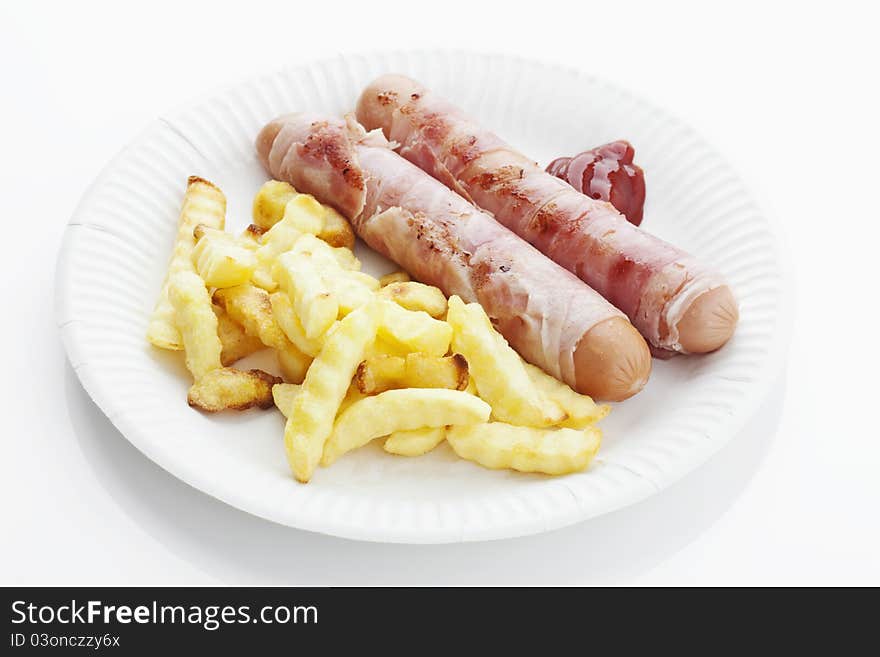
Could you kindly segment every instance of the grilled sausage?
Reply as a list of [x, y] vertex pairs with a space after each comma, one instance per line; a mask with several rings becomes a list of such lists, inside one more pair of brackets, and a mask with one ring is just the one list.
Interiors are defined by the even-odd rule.
[[440, 287], [446, 294], [481, 303], [499, 331], [523, 357], [583, 393], [612, 401], [625, 399], [642, 389], [650, 373], [651, 361], [648, 346], [624, 315], [579, 279], [549, 259], [480, 210], [392, 151], [380, 132], [366, 133], [357, 122], [295, 113], [273, 120], [259, 134], [256, 144], [259, 156], [268, 173], [335, 207], [350, 220], [357, 234], [374, 249], [390, 258], [421, 281]]
[[484, 210], [556, 262], [571, 271], [623, 311], [652, 346], [655, 353], [701, 353], [718, 349], [730, 339], [738, 320], [738, 307], [730, 288], [719, 274], [681, 250], [630, 224], [610, 203], [585, 196], [464, 116], [460, 110], [410, 78], [388, 74], [374, 81], [363, 91], [357, 106], [357, 118], [368, 129], [381, 128], [387, 138], [398, 144], [400, 154]]

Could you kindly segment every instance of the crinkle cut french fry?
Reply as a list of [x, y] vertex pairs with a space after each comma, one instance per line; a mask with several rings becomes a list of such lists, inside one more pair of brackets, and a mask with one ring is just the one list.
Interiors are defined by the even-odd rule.
[[606, 404], [596, 404], [591, 397], [577, 393], [564, 383], [551, 376], [532, 364], [522, 361], [528, 375], [540, 393], [561, 406], [568, 416], [559, 426], [577, 429], [581, 429], [602, 419], [610, 413], [610, 406]]
[[177, 234], [166, 276], [150, 321], [147, 332], [147, 339], [155, 346], [166, 349], [179, 350], [184, 348], [183, 341], [175, 321], [174, 310], [168, 296], [169, 281], [172, 275], [181, 271], [195, 271], [192, 261], [192, 252], [195, 245], [194, 230], [199, 224], [223, 230], [225, 223], [226, 200], [222, 191], [211, 182], [195, 176], [190, 176], [179, 216]]
[[258, 369], [253, 369], [246, 371], [229, 368], [221, 368], [210, 371], [195, 382], [190, 389], [188, 395], [189, 406], [208, 412], [218, 412], [224, 410], [243, 410], [254, 407], [265, 409], [273, 405], [272, 385], [279, 384], [282, 380]]
[[217, 333], [222, 345], [221, 362], [224, 367], [228, 366], [245, 357], [263, 349], [265, 346], [259, 338], [248, 334], [240, 324], [233, 320], [220, 305], [213, 304], [213, 309], [218, 321], [218, 328]]
[[253, 250], [229, 233], [200, 225], [196, 230], [197, 242], [192, 252], [193, 262], [197, 271], [208, 287], [230, 287], [248, 282], [256, 267], [256, 257]]
[[323, 449], [322, 465], [328, 466], [345, 453], [362, 446], [374, 439], [397, 431], [457, 424], [485, 423], [491, 412], [490, 406], [478, 398], [464, 392], [442, 389], [409, 388], [409, 389], [390, 390], [374, 396], [369, 396], [353, 404], [340, 414], [333, 428], [333, 432]]
[[431, 356], [421, 353], [410, 353], [403, 357], [390, 355], [369, 357], [360, 364], [355, 375], [355, 384], [363, 394], [377, 394], [390, 389], [405, 388], [440, 388], [462, 390], [468, 385], [468, 370], [467, 361], [459, 353], [446, 357]]
[[458, 390], [463, 390], [467, 387], [469, 380], [469, 369], [467, 361], [460, 353], [445, 357], [437, 357], [417, 352], [407, 354], [406, 361], [404, 383], [406, 387], [443, 388]]
[[332, 207], [325, 206], [327, 211], [325, 218], [324, 227], [317, 236], [332, 247], [344, 247], [353, 251], [355, 243], [355, 235], [348, 221]]
[[321, 339], [312, 340], [306, 337], [305, 330], [295, 312], [289, 297], [285, 292], [275, 292], [269, 296], [273, 315], [275, 319], [289, 340], [302, 352], [312, 357], [316, 356], [320, 350], [322, 343]]
[[274, 318], [268, 292], [250, 284], [245, 284], [233, 287], [215, 290], [213, 296], [214, 302], [225, 310], [231, 318], [240, 324], [248, 334], [259, 338], [266, 346], [281, 350], [287, 349], [291, 344]]
[[275, 405], [285, 418], [289, 417], [293, 402], [295, 398], [299, 393], [301, 389], [301, 385], [288, 383], [280, 383], [273, 385], [272, 390], [273, 401]]
[[313, 235], [322, 228], [325, 209], [311, 195], [299, 194], [287, 204], [283, 218], [262, 235], [256, 257], [258, 265], [253, 277], [254, 282], [259, 286], [272, 292], [278, 286], [272, 275], [272, 269], [278, 256], [294, 249], [299, 241], [306, 237], [306, 243], [317, 242], [332, 255], [333, 250]]
[[184, 347], [186, 365], [196, 381], [211, 371], [222, 367], [221, 359], [222, 343], [217, 334], [218, 321], [212, 307], [210, 296], [202, 279], [192, 271], [178, 271], [169, 280], [168, 296], [174, 311]]
[[385, 297], [410, 311], [424, 311], [435, 318], [441, 318], [445, 315], [447, 308], [447, 299], [439, 288], [412, 281], [407, 282], [397, 282], [388, 284], [381, 288], [379, 295]]
[[296, 190], [288, 183], [275, 180], [270, 180], [263, 184], [254, 199], [252, 213], [254, 224], [264, 229], [269, 229], [283, 218], [287, 203], [297, 195]]
[[601, 442], [601, 431], [593, 425], [580, 430], [566, 428], [556, 429], [542, 429], [516, 426], [499, 422], [448, 427], [446, 434], [447, 441], [460, 457], [493, 469], [512, 469], [524, 472], [532, 472], [557, 475], [580, 471], [587, 467], [595, 455]]
[[229, 288], [214, 290], [213, 301], [220, 306], [251, 335], [258, 337], [264, 344], [277, 350], [280, 367], [285, 380], [291, 383], [301, 383], [311, 362], [311, 358], [299, 350], [287, 337], [274, 317], [268, 293], [264, 290], [249, 284]]
[[445, 427], [434, 427], [392, 432], [383, 445], [383, 449], [389, 453], [404, 456], [421, 456], [431, 451], [445, 440], [446, 428]]
[[537, 427], [553, 425], [562, 421], [567, 417], [559, 405], [545, 398], [537, 389], [529, 377], [519, 356], [495, 330], [481, 306], [476, 303], [464, 304], [458, 296], [449, 298], [447, 321], [453, 328], [452, 347], [467, 359], [469, 369], [481, 397], [492, 406], [494, 418], [512, 424]]
[[384, 275], [379, 278], [380, 285], [383, 287], [400, 282], [407, 282], [412, 280], [407, 272], [401, 270]]
[[292, 471], [297, 480], [305, 482], [310, 480], [316, 467], [321, 459], [324, 446], [332, 431], [334, 418], [349, 388], [351, 380], [368, 344], [375, 340], [376, 328], [375, 310], [371, 305], [356, 310], [344, 318], [326, 338], [324, 345], [308, 370], [300, 394], [296, 396], [285, 430], [285, 447]]
[[366, 359], [359, 364], [354, 377], [354, 383], [361, 393], [370, 395], [380, 393], [392, 389], [403, 387], [403, 381], [406, 370], [406, 360], [402, 357], [389, 355], [371, 357]]
[[452, 327], [444, 321], [434, 319], [422, 311], [409, 311], [388, 300], [379, 300], [380, 318], [378, 333], [379, 337], [404, 350], [424, 353], [435, 356], [444, 356], [448, 351], [453, 331]]
[[[303, 235], [297, 242], [291, 251], [292, 255], [288, 256], [288, 261], [295, 259], [304, 266], [308, 264], [321, 278], [325, 286], [334, 296], [338, 305], [338, 316], [343, 317], [356, 308], [370, 302], [373, 298], [373, 293], [380, 288], [378, 279], [359, 271], [360, 263], [348, 248], [333, 248], [312, 235]], [[280, 282], [287, 282], [283, 273], [278, 273]]]
[[322, 335], [336, 321], [339, 311], [338, 301], [320, 274], [313, 261], [303, 254], [288, 252], [278, 257], [273, 273], [282, 290], [288, 294], [308, 339], [315, 339]]

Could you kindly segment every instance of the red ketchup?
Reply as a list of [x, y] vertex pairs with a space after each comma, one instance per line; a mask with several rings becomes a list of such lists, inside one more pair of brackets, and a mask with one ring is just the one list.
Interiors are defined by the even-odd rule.
[[643, 169], [633, 163], [634, 149], [628, 141], [618, 140], [581, 153], [573, 157], [560, 157], [551, 162], [546, 169], [547, 172], [567, 182], [580, 192], [595, 199], [609, 202], [633, 224], [637, 226], [642, 222], [646, 192]]

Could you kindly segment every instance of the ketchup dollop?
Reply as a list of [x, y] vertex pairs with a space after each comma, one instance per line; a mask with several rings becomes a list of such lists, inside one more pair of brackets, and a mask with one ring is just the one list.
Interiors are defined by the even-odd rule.
[[624, 140], [618, 140], [581, 153], [573, 157], [561, 157], [554, 160], [547, 166], [547, 172], [567, 182], [579, 191], [598, 200], [608, 201], [632, 223], [637, 226], [642, 223], [646, 190], [643, 170], [637, 165], [633, 163], [634, 149], [630, 143]]

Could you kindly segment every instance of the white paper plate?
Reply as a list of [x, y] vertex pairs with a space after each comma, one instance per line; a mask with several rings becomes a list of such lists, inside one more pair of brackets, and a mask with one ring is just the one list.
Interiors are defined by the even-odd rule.
[[[442, 52], [415, 52], [346, 57], [294, 68], [239, 84], [158, 120], [131, 143], [106, 168], [82, 200], [67, 228], [57, 267], [57, 317], [69, 358], [86, 390], [124, 436], [151, 459], [187, 483], [242, 510], [287, 525], [356, 539], [421, 543], [492, 539], [546, 531], [619, 508], [651, 495], [699, 465], [735, 435], [756, 408], [778, 370], [790, 324], [788, 282], [773, 231], [727, 164], [688, 127], [622, 90], [581, 73], [508, 57]], [[187, 175], [196, 174], [217, 182], [229, 200], [228, 226], [235, 230], [249, 223], [251, 199], [266, 177], [255, 157], [253, 141], [262, 124], [280, 113], [298, 110], [341, 112], [351, 109], [362, 86], [378, 74], [395, 71], [412, 75], [451, 99], [503, 137], [542, 163], [620, 137], [631, 140], [647, 176], [648, 198], [644, 227], [716, 265], [729, 279], [741, 302], [741, 323], [732, 341], [717, 354], [657, 362], [646, 390], [618, 406], [603, 424], [606, 439], [594, 465], [586, 473], [556, 478], [486, 470], [456, 458], [445, 444], [428, 456], [410, 459], [388, 455], [371, 445], [318, 472], [310, 485], [299, 485], [290, 477], [282, 445], [283, 420], [277, 412], [207, 415], [191, 410], [184, 402], [189, 381], [178, 356], [151, 348], [144, 339], [148, 317], [165, 272]], [[377, 257], [366, 257], [365, 269], [382, 274], [392, 266]]]

